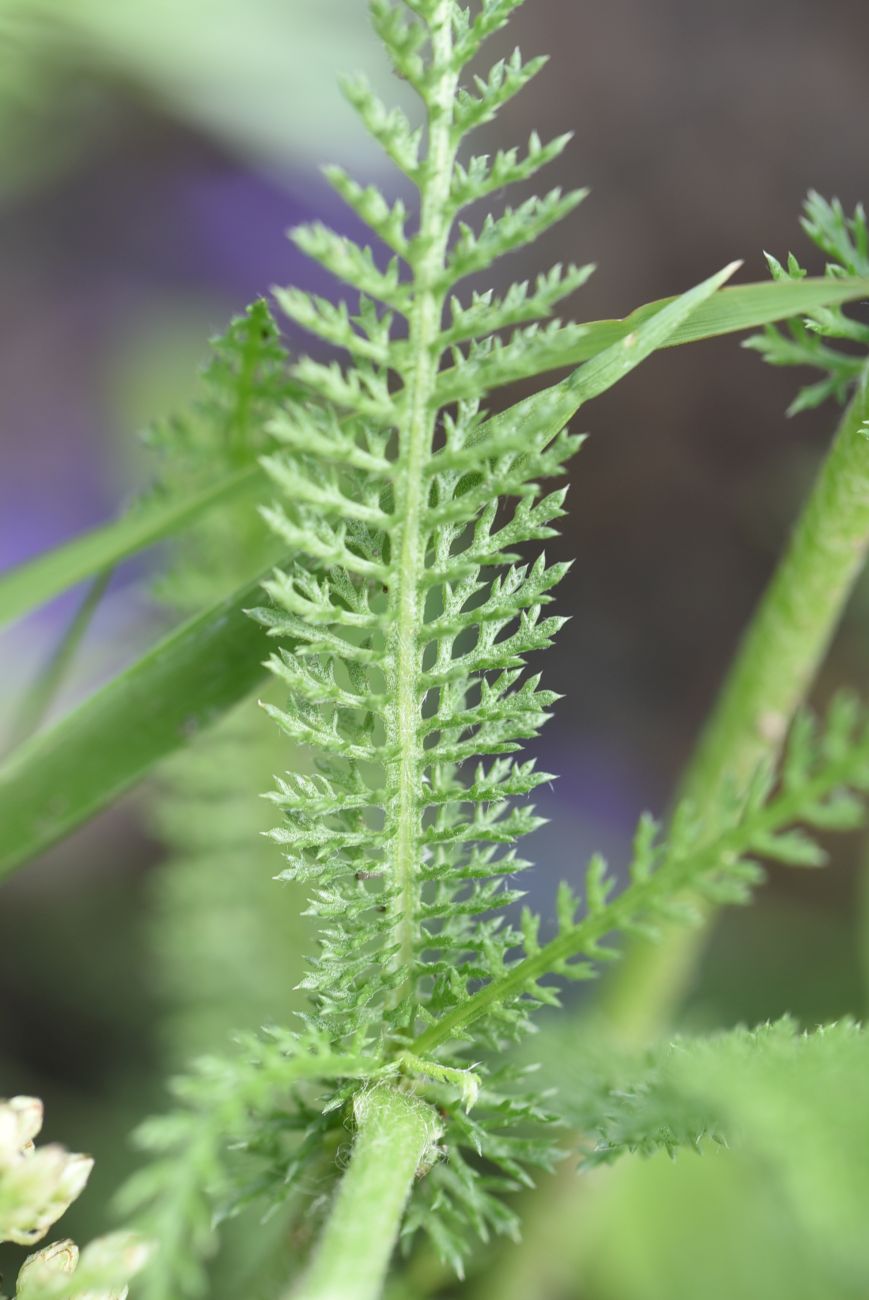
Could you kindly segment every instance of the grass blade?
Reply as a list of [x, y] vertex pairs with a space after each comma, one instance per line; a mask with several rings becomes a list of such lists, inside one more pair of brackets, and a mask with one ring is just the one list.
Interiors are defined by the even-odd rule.
[[[659, 346], [672, 347], [737, 332], [757, 329], [765, 325], [804, 315], [816, 309], [869, 298], [869, 279], [852, 279], [815, 278], [798, 281], [766, 281], [724, 288], [693, 314]], [[547, 360], [542, 368], [551, 371], [570, 368], [587, 361], [636, 332], [638, 328], [677, 300], [672, 296], [640, 306], [625, 318], [595, 321], [584, 324], [581, 333], [569, 344], [554, 338], [549, 342]], [[448, 377], [453, 370], [446, 370], [443, 377]]]
[[82, 599], [56, 645], [23, 698], [11, 729], [11, 749], [23, 743], [37, 731], [52, 705], [70, 669], [114, 572], [111, 567], [98, 574], [88, 586]]
[[[751, 330], [820, 308], [869, 298], [869, 279], [808, 278], [800, 281], [768, 281], [724, 288], [684, 321], [660, 346], [672, 347], [737, 332]], [[567, 366], [579, 364], [623, 339], [675, 300], [667, 298], [641, 306], [625, 318], [588, 323], [587, 331], [572, 348], [566, 349], [557, 364]]]
[[[680, 296], [670, 300], [610, 346], [602, 350], [562, 381], [512, 406], [489, 422], [518, 431], [527, 426], [538, 440], [543, 435], [555, 436], [584, 404], [613, 386], [656, 350], [666, 345], [676, 332], [683, 329], [694, 313], [701, 309], [741, 264], [736, 262]], [[488, 427], [483, 424], [480, 434]]]
[[197, 493], [167, 504], [143, 505], [118, 520], [92, 530], [15, 567], [0, 576], [0, 625], [11, 622], [82, 581], [116, 566], [126, 558], [176, 532], [204, 512], [258, 485], [265, 477], [258, 465], [253, 464]]
[[0, 876], [4, 876], [108, 804], [138, 781], [157, 761], [180, 747], [252, 691], [266, 673], [261, 663], [265, 649], [262, 628], [244, 615], [244, 609], [261, 602], [260, 577], [212, 608], [181, 625], [132, 666], [93, 695], [56, 726], [26, 742], [0, 769]]

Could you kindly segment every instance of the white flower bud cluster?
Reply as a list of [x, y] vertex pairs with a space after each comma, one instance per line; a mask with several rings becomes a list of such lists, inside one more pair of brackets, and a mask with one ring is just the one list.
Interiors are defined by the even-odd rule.
[[84, 1189], [94, 1162], [89, 1156], [70, 1153], [60, 1145], [51, 1144], [35, 1149], [34, 1139], [42, 1127], [43, 1109], [42, 1102], [35, 1098], [21, 1096], [0, 1102], [0, 1240], [28, 1246], [41, 1240]]
[[16, 1300], [126, 1300], [128, 1293], [127, 1281], [143, 1268], [151, 1253], [149, 1245], [136, 1235], [128, 1232], [119, 1232], [96, 1239], [81, 1252], [72, 1240], [59, 1241], [28, 1257], [18, 1274]]
[[[89, 1156], [70, 1153], [55, 1143], [36, 1149], [33, 1141], [42, 1128], [43, 1106], [39, 1099], [21, 1096], [0, 1102], [0, 1240], [28, 1246], [40, 1240], [84, 1189], [94, 1162]], [[134, 1233], [119, 1232], [96, 1239], [81, 1252], [72, 1240], [58, 1241], [29, 1256], [18, 1273], [16, 1300], [126, 1300], [128, 1280], [144, 1267], [152, 1248]]]
[[31, 1296], [41, 1296], [47, 1288], [57, 1284], [59, 1279], [64, 1279], [75, 1272], [79, 1256], [78, 1248], [73, 1241], [66, 1239], [54, 1243], [28, 1257], [18, 1273], [16, 1292], [16, 1300], [23, 1300]]

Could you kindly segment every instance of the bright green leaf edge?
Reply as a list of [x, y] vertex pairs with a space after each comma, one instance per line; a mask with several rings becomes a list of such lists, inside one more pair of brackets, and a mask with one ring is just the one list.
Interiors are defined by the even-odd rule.
[[25, 743], [0, 770], [0, 878], [36, 855], [133, 786], [156, 762], [178, 749], [250, 693], [265, 676], [263, 631], [243, 611], [260, 601], [262, 575], [214, 607], [182, 624], [127, 670], [98, 691], [53, 728]]
[[[200, 514], [265, 479], [258, 466], [250, 466], [184, 501], [158, 507], [144, 507], [117, 521], [95, 529], [0, 575], [0, 625], [10, 622], [79, 583], [181, 529]], [[673, 333], [662, 346], [670, 347], [747, 330], [823, 307], [869, 297], [869, 280], [819, 278], [797, 281], [752, 283], [720, 290]], [[591, 322], [570, 348], [553, 350], [549, 368], [555, 370], [581, 364], [628, 336], [676, 298], [666, 298], [640, 307], [625, 318]]]

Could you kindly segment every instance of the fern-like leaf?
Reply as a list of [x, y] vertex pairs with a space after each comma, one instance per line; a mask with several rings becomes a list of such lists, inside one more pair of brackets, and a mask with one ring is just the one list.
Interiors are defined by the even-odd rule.
[[[820, 405], [830, 397], [843, 404], [866, 370], [866, 353], [869, 348], [869, 324], [849, 315], [840, 306], [818, 309], [803, 320], [792, 320], [786, 327], [766, 326], [763, 332], [748, 339], [744, 345], [759, 352], [769, 364], [780, 366], [803, 366], [821, 370], [825, 377], [801, 390], [789, 409], [791, 415]], [[826, 267], [827, 277], [865, 276], [869, 271], [869, 228], [861, 204], [849, 218], [838, 200], [828, 201], [812, 190], [807, 198], [801, 223], [810, 240], [830, 259]], [[791, 252], [785, 266], [768, 253], [767, 261], [774, 280], [801, 280], [807, 273]], [[841, 342], [851, 345], [850, 349], [837, 346]]]
[[[265, 708], [287, 737], [311, 752], [312, 774], [282, 776], [269, 797], [285, 816], [272, 835], [286, 857], [285, 878], [305, 882], [320, 929], [319, 950], [303, 983], [312, 1000], [311, 1023], [338, 1045], [361, 1032], [382, 1061], [408, 1065], [407, 1047], [435, 1033], [440, 1055], [420, 1085], [446, 1112], [449, 1156], [426, 1177], [408, 1222], [425, 1227], [458, 1269], [471, 1232], [514, 1231], [515, 1219], [495, 1193], [527, 1180], [526, 1166], [551, 1162], [552, 1142], [527, 1136], [546, 1116], [507, 1075], [490, 1075], [472, 1118], [456, 1105], [450, 1075], [467, 1067], [458, 1037], [443, 1033], [484, 988], [499, 989], [524, 936], [503, 914], [521, 895], [514, 881], [527, 864], [513, 845], [540, 823], [532, 807], [514, 803], [549, 778], [515, 756], [546, 720], [556, 697], [525, 671], [527, 656], [550, 645], [564, 620], [547, 609], [567, 566], [523, 558], [523, 546], [551, 537], [563, 510], [563, 492], [543, 485], [561, 474], [582, 441], [565, 428], [580, 403], [631, 370], [692, 308], [686, 298], [544, 396], [491, 420], [483, 405], [505, 383], [542, 374], [582, 329], [548, 319], [557, 303], [585, 281], [590, 269], [560, 269], [502, 294], [459, 297], [455, 285], [533, 240], [575, 209], [586, 191], [526, 198], [473, 226], [459, 216], [469, 203], [529, 177], [561, 152], [568, 137], [462, 161], [463, 137], [490, 118], [543, 67], [515, 53], [463, 88], [462, 69], [516, 6], [516, 0], [484, 0], [473, 15], [454, 0], [374, 1], [372, 16], [396, 69], [422, 100], [427, 126], [420, 136], [400, 114], [387, 112], [361, 82], [350, 82], [347, 93], [386, 152], [420, 191], [419, 218], [338, 170], [329, 179], [374, 235], [374, 246], [361, 246], [317, 223], [293, 232], [296, 246], [355, 292], [351, 307], [293, 290], [276, 290], [276, 300], [293, 321], [347, 354], [346, 362], [303, 357], [292, 373], [309, 396], [268, 424], [275, 446], [262, 460], [276, 492], [263, 517], [297, 555], [264, 585], [271, 604], [254, 612], [278, 646], [268, 662], [286, 698]], [[493, 1002], [477, 1030], [481, 1041], [498, 1045], [526, 1025], [524, 987]], [[730, 271], [694, 292], [708, 296]]]
[[176, 1110], [143, 1122], [135, 1135], [136, 1145], [151, 1156], [153, 1161], [127, 1182], [118, 1198], [118, 1209], [131, 1216], [156, 1246], [155, 1254], [138, 1287], [142, 1300], [165, 1300], [170, 1296], [203, 1294], [206, 1284], [205, 1263], [215, 1247], [215, 1225], [236, 1203], [240, 1178], [233, 1165], [261, 1138], [262, 1129], [278, 1106], [292, 1107], [297, 1089], [307, 1083], [339, 1078], [365, 1078], [378, 1066], [353, 1043], [339, 1055], [325, 1036], [311, 1029], [300, 1035], [276, 1029], [259, 1036], [241, 1036], [234, 1057], [201, 1057], [194, 1072], [174, 1080], [172, 1090], [179, 1104]]
[[[244, 1023], [270, 1023], [289, 1014], [291, 989], [299, 975], [297, 960], [285, 941], [298, 907], [290, 892], [275, 900], [268, 846], [256, 838], [267, 824], [256, 796], [277, 766], [277, 740], [257, 726], [256, 708], [241, 706], [215, 730], [175, 756], [161, 772], [151, 819], [167, 850], [167, 860], [152, 878], [157, 981], [168, 1015], [170, 1054], [175, 1059], [179, 1045], [192, 1054], [220, 1047], [231, 1030]], [[159, 493], [181, 496], [230, 471], [252, 464], [275, 443], [265, 426], [295, 393], [287, 355], [267, 305], [258, 300], [212, 343], [211, 359], [201, 377], [200, 396], [187, 412], [156, 425], [149, 438], [160, 454]], [[187, 616], [216, 601], [286, 548], [257, 515], [251, 497], [234, 502], [201, 520], [176, 543], [169, 572], [158, 583], [164, 601]], [[231, 959], [218, 937], [232, 933]]]
[[[528, 199], [473, 228], [457, 219], [464, 206], [506, 185], [523, 182], [560, 153], [568, 137], [460, 162], [462, 137], [492, 116], [543, 64], [513, 56], [463, 90], [461, 70], [516, 6], [487, 0], [474, 17], [451, 0], [400, 6], [377, 0], [372, 15], [396, 69], [421, 96], [427, 119], [425, 140], [355, 81], [347, 93], [391, 158], [420, 188], [420, 216], [414, 230], [405, 208], [333, 169], [330, 180], [387, 251], [358, 246], [316, 224], [294, 232], [297, 247], [359, 293], [353, 309], [292, 290], [276, 290], [277, 302], [293, 321], [351, 356], [350, 366], [304, 358], [294, 371], [311, 400], [270, 422], [277, 448], [264, 461], [277, 493], [263, 515], [298, 557], [265, 585], [272, 604], [256, 613], [279, 646], [268, 662], [289, 698], [266, 709], [289, 738], [311, 750], [317, 770], [310, 776], [284, 775], [270, 797], [286, 818], [272, 835], [287, 857], [286, 877], [309, 884], [312, 912], [320, 921], [320, 948], [306, 979], [315, 1023], [339, 1042], [362, 1029], [388, 1060], [422, 1028], [466, 1000], [470, 987], [495, 977], [521, 937], [503, 918], [503, 909], [521, 896], [513, 882], [526, 865], [513, 843], [540, 824], [532, 808], [513, 804], [549, 777], [513, 756], [544, 722], [556, 697], [522, 672], [528, 655], [549, 645], [563, 620], [546, 612], [566, 565], [522, 561], [522, 545], [550, 537], [562, 512], [563, 492], [543, 491], [543, 480], [560, 474], [581, 440], [562, 431], [565, 418], [534, 430], [486, 420], [485, 396], [511, 380], [543, 373], [571, 327], [537, 324], [586, 280], [591, 268], [557, 268], [531, 285], [516, 285], [499, 299], [475, 293], [463, 304], [455, 284], [532, 240], [575, 208], [585, 191]], [[512, 1131], [531, 1104], [520, 1103], [493, 1080], [485, 1099], [492, 1123], [457, 1113], [448, 1158], [425, 1182], [439, 1214], [418, 1213], [458, 1268], [463, 1216], [482, 1233], [516, 1227], [488, 1180], [477, 1178], [462, 1151], [482, 1152], [511, 1184], [524, 1180], [522, 1153], [548, 1163], [548, 1143], [527, 1151]], [[427, 1090], [453, 1111], [455, 1088], [430, 1079]]]
[[689, 891], [716, 904], [745, 904], [763, 877], [762, 858], [801, 868], [822, 866], [826, 856], [806, 831], [851, 830], [862, 823], [869, 786], [869, 725], [850, 696], [841, 696], [832, 705], [824, 729], [818, 733], [807, 714], [794, 727], [777, 789], [774, 772], [768, 765], [759, 769], [746, 794], [723, 799], [714, 817], [698, 817], [689, 802], [679, 805], [664, 836], [661, 826], [645, 815], [638, 825], [627, 886], [616, 893], [616, 881], [599, 855], [593, 858], [586, 871], [584, 897], [579, 899], [568, 885], [561, 886], [557, 908], [559, 934], [541, 947], [533, 917], [524, 921], [526, 956], [508, 963], [496, 979], [449, 1012], [417, 1039], [413, 1051], [423, 1055], [466, 1034], [472, 1023], [478, 1036], [492, 1017], [503, 1018], [505, 1005], [552, 1001], [552, 992], [538, 982], [548, 974], [580, 980], [594, 977], [600, 964], [618, 958], [618, 951], [605, 940], [618, 932], [656, 938], [659, 921], [694, 922], [697, 913], [685, 896]]
[[[452, 295], [455, 282], [534, 237], [583, 198], [556, 192], [486, 221], [478, 233], [454, 223], [459, 209], [493, 187], [523, 180], [561, 151], [566, 139], [544, 147], [535, 136], [523, 161], [513, 152], [460, 164], [457, 152], [477, 100], [489, 113], [537, 69], [513, 58], [477, 80], [475, 95], [459, 91], [461, 67], [516, 6], [485, 4], [473, 21], [457, 4], [373, 5], [374, 20], [396, 67], [421, 95], [428, 115], [426, 153], [413, 169], [422, 194], [419, 225], [409, 232], [406, 211], [334, 170], [329, 178], [394, 255], [389, 260], [315, 226], [295, 233], [297, 245], [361, 293], [356, 313], [289, 289], [276, 298], [295, 321], [352, 354], [352, 369], [303, 360], [295, 372], [314, 400], [269, 426], [280, 447], [264, 461], [279, 495], [264, 514], [277, 533], [298, 548], [298, 560], [265, 585], [273, 605], [258, 615], [282, 645], [269, 664], [291, 696], [287, 707], [268, 709], [287, 735], [314, 750], [319, 768], [313, 784], [286, 778], [272, 797], [288, 819], [274, 834], [288, 856], [287, 876], [315, 883], [312, 910], [323, 918], [321, 949], [308, 980], [320, 1022], [339, 1037], [363, 1024], [399, 1044], [505, 957], [517, 935], [491, 914], [517, 897], [505, 880], [523, 867], [509, 846], [538, 823], [531, 810], [511, 810], [510, 801], [547, 778], [508, 758], [543, 722], [555, 697], [520, 674], [527, 654], [548, 645], [562, 620], [543, 615], [565, 566], [519, 561], [521, 544], [550, 535], [561, 512], [561, 495], [541, 492], [540, 480], [560, 472], [580, 441], [559, 431], [514, 441], [510, 428], [487, 426], [481, 402], [498, 384], [545, 369], [550, 332], [533, 324], [587, 276], [572, 267], [510, 290], [499, 303], [477, 293], [466, 308]], [[389, 119], [357, 85], [352, 93], [369, 125]], [[409, 140], [396, 117], [388, 131]], [[461, 769], [473, 759], [478, 767], [469, 781]], [[520, 326], [508, 344], [497, 332]], [[515, 502], [506, 517], [498, 500]]]

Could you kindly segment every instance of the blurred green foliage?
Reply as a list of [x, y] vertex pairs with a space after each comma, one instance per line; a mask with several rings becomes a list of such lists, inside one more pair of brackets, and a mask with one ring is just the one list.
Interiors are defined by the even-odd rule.
[[[660, 1091], [670, 1089], [670, 1105], [684, 1121], [686, 1105], [700, 1106], [715, 1116], [733, 1150], [704, 1151], [703, 1157], [630, 1163], [619, 1180], [594, 1253], [594, 1293], [603, 1300], [686, 1300], [701, 1291], [710, 1300], [737, 1295], [782, 1300], [853, 1300], [865, 1295], [869, 1266], [869, 1239], [864, 1212], [869, 1199], [869, 1111], [866, 1105], [866, 1081], [869, 1076], [869, 1038], [848, 1022], [806, 1037], [795, 1037], [786, 1022], [754, 1036], [739, 1032], [700, 1045], [676, 1045], [655, 1084], [644, 1083], [648, 1119], [661, 1125], [668, 1106]], [[623, 1093], [613, 1099], [615, 1111], [626, 1102]]]
[[278, 169], [295, 159], [320, 159], [324, 153], [350, 157], [371, 150], [365, 135], [335, 89], [336, 73], [349, 67], [380, 67], [382, 56], [376, 43], [369, 40], [367, 6], [353, 0], [19, 0], [0, 0], [0, 46], [6, 52], [0, 62], [0, 186], [5, 193], [33, 185], [72, 162], [112, 128], [111, 95], [120, 83], [247, 158]]

